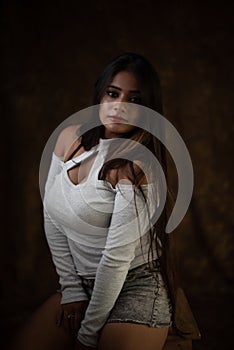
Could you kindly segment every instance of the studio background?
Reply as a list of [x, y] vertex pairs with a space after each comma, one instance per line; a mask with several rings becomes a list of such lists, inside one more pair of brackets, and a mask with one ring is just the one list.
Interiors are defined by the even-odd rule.
[[234, 252], [233, 229], [233, 195], [231, 182], [233, 166], [233, 88], [234, 84], [233, 67], [233, 11], [226, 5], [197, 1], [178, 2], [142, 0], [109, 2], [104, 0], [94, 1], [1, 1], [2, 103], [1, 114], [1, 139], [2, 143], [1, 166], [2, 219], [1, 258], [1, 329], [4, 335], [0, 340], [4, 344], [35, 308], [57, 289], [57, 280], [43, 231], [42, 208], [38, 180], [40, 159], [45, 145], [52, 132], [62, 121], [79, 110], [90, 106], [94, 81], [108, 61], [115, 56], [126, 51], [141, 53], [154, 65], [160, 76], [163, 95], [164, 116], [171, 121], [185, 141], [193, 162], [195, 181], [193, 198], [188, 213], [176, 231], [179, 238], [180, 272], [184, 289], [203, 338], [194, 344], [194, 350], [231, 349], [228, 343], [233, 342], [230, 328], [234, 326], [232, 312], [234, 292], [233, 260]]

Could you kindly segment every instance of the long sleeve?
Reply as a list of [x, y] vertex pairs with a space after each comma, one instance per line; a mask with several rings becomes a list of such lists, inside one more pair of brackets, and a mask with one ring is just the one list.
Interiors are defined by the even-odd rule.
[[46, 206], [48, 193], [56, 177], [61, 171], [61, 160], [53, 154], [52, 161], [47, 180], [46, 187], [44, 202], [44, 228], [47, 240], [52, 256], [53, 261], [55, 265], [57, 273], [59, 277], [59, 282], [61, 286], [62, 298], [61, 302], [62, 304], [71, 302], [85, 300], [89, 300], [82, 286], [80, 278], [77, 274], [73, 261], [72, 255], [71, 255], [67, 238], [63, 231], [61, 226], [54, 220], [53, 220], [49, 214]]
[[77, 274], [70, 251], [68, 243], [67, 238], [58, 225], [54, 223], [48, 214], [45, 208], [44, 210], [44, 227], [48, 244], [51, 252], [53, 261], [55, 265], [57, 273], [59, 277], [59, 282], [61, 286], [61, 291], [62, 295], [61, 304], [84, 300], [88, 300], [88, 297], [83, 289], [80, 277]]
[[[90, 303], [86, 311], [85, 316], [78, 334], [78, 338], [84, 345], [96, 347], [98, 340], [99, 332], [105, 323], [115, 303], [122, 288], [128, 272], [131, 262], [134, 258], [135, 254], [135, 250], [140, 241], [140, 237], [148, 232], [149, 223], [146, 206], [141, 194], [136, 194], [136, 204], [134, 198], [134, 191], [132, 185], [121, 185], [120, 188], [116, 193], [114, 207], [105, 248], [97, 270], [94, 287]], [[135, 205], [135, 203], [138, 210], [138, 218]]]

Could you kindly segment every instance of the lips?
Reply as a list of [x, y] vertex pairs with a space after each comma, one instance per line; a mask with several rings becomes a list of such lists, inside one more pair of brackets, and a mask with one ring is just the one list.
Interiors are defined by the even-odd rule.
[[112, 115], [114, 116], [108, 116], [108, 120], [109, 118], [112, 122], [116, 123], [120, 123], [127, 122], [127, 120], [121, 117], [116, 115], [117, 116]]

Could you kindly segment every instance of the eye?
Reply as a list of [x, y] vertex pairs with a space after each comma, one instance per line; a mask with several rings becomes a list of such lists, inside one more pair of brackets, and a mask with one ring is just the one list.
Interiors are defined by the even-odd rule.
[[106, 93], [109, 97], [114, 98], [118, 98], [119, 97], [119, 93], [115, 91], [111, 90], [107, 90]]
[[137, 96], [132, 96], [129, 100], [129, 102], [139, 104], [141, 103], [141, 98]]

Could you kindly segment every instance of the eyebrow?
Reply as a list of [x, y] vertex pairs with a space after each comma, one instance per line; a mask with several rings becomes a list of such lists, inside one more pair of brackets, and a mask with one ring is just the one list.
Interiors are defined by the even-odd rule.
[[[120, 91], [121, 91], [123, 90], [119, 87], [112, 85], [108, 85], [108, 87], [114, 88]], [[140, 93], [140, 90], [131, 90], [128, 92], [133, 93]]]

